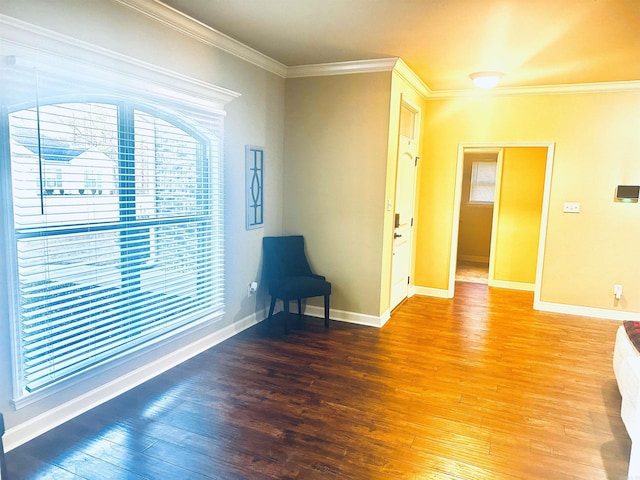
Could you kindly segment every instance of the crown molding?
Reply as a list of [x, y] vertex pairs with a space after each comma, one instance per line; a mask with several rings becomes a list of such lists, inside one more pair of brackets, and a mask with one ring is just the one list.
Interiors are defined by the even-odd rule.
[[394, 68], [394, 72], [395, 72], [402, 78], [406, 81], [421, 95], [426, 98], [433, 94], [432, 90], [428, 87], [418, 75], [404, 62], [402, 58], [398, 58]]
[[207, 45], [215, 47], [283, 78], [287, 77], [287, 67], [283, 64], [240, 42], [157, 0], [114, 0], [126, 6], [157, 21], [197, 40]]
[[287, 70], [286, 78], [294, 78], [323, 76], [338, 75], [358, 73], [366, 73], [390, 71], [394, 69], [398, 60], [396, 57], [387, 58], [364, 60], [340, 62], [294, 66], [288, 67]]
[[388, 58], [296, 66], [289, 67], [213, 28], [163, 3], [159, 0], [115, 0], [115, 1], [171, 28], [195, 39], [200, 42], [209, 46], [215, 47], [283, 78], [292, 78], [360, 73], [367, 73], [385, 71], [392, 71], [398, 58]]
[[114, 92], [136, 93], [151, 98], [160, 98], [167, 102], [173, 102], [193, 111], [205, 111], [222, 113], [226, 104], [241, 95], [237, 92], [202, 81], [71, 37], [4, 15], [0, 13], [0, 29], [2, 33], [0, 40], [1, 52], [9, 57], [15, 57], [2, 68], [9, 68], [13, 64], [20, 66], [36, 65], [49, 72], [54, 72], [62, 78], [69, 74], [76, 76], [84, 74], [95, 79], [94, 84], [109, 85]]
[[555, 85], [549, 85], [526, 87], [500, 87], [488, 90], [468, 89], [470, 90], [453, 90], [433, 91], [426, 97], [430, 100], [434, 100], [458, 98], [464, 97], [468, 98], [472, 97], [481, 98], [485, 97], [508, 96], [548, 95], [571, 94], [607, 93], [640, 91], [640, 81], [621, 81], [617, 82], [609, 82]]

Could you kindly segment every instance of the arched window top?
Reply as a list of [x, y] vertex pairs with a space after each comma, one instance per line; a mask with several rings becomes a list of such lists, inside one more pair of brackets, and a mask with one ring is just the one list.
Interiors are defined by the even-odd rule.
[[[84, 117], [84, 123], [87, 124], [96, 121], [88, 118], [93, 113], [102, 109], [106, 113], [109, 109], [116, 110], [132, 110], [143, 113], [173, 125], [201, 141], [205, 142], [218, 135], [218, 129], [210, 127], [216, 124], [215, 119], [212, 118], [206, 128], [198, 122], [197, 118], [191, 118], [185, 113], [165, 105], [152, 104], [120, 96], [100, 95], [81, 95], [77, 94], [42, 97], [42, 92], [33, 91], [27, 95], [23, 93], [21, 101], [12, 105], [7, 105], [8, 112], [16, 117], [19, 111], [26, 123], [30, 117], [32, 126], [36, 116], [40, 114], [47, 115], [51, 118], [57, 117], [57, 121], [62, 122], [62, 125], [71, 125], [73, 121], [80, 123]], [[74, 117], [68, 117], [63, 113], [66, 109]], [[65, 135], [64, 128], [58, 134]]]
[[[122, 189], [132, 192], [138, 214], [148, 218], [180, 214], [181, 210], [187, 211], [198, 202], [198, 189], [209, 182], [209, 143], [180, 119], [165, 114], [158, 116], [158, 111], [128, 103], [69, 102], [39, 105], [9, 113], [9, 124], [12, 149], [12, 175], [15, 197], [16, 228], [45, 224], [68, 224], [71, 220], [80, 221], [83, 214], [94, 221], [113, 221], [122, 215], [120, 198]], [[102, 206], [89, 214], [86, 197], [84, 212], [70, 210], [61, 216], [56, 208], [72, 207], [76, 195], [96, 195], [111, 196], [111, 202], [102, 201]], [[172, 204], [168, 205], [166, 194], [172, 192]], [[52, 200], [51, 195], [63, 195], [64, 199]]]

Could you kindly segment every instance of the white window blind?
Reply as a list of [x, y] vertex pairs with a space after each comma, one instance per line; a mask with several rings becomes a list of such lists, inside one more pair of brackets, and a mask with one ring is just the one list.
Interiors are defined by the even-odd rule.
[[163, 340], [221, 314], [224, 308], [222, 171], [220, 152], [221, 118], [211, 122], [214, 130], [203, 133], [198, 123], [161, 104], [137, 103], [132, 96], [114, 95], [104, 88], [88, 87], [84, 78], [75, 83], [16, 68], [2, 76], [6, 89], [3, 99], [10, 150], [11, 180], [18, 305], [15, 321], [16, 373], [19, 385], [18, 396], [30, 394]]
[[496, 173], [497, 163], [494, 161], [473, 161], [472, 166], [469, 199], [470, 203], [492, 204], [494, 202], [496, 178]]

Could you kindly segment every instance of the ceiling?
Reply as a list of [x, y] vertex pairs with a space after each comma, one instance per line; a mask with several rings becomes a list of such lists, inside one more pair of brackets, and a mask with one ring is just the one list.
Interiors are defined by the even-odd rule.
[[161, 0], [166, 4], [289, 67], [303, 65], [394, 57], [401, 57], [432, 91], [471, 89], [470, 73], [481, 70], [498, 70], [505, 73], [500, 86], [526, 87], [640, 80], [640, 0]]

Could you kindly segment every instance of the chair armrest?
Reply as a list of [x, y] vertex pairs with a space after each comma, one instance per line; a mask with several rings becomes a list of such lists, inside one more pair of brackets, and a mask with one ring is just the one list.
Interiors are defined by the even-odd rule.
[[313, 278], [321, 280], [326, 280], [325, 276], [314, 274], [309, 275]]

